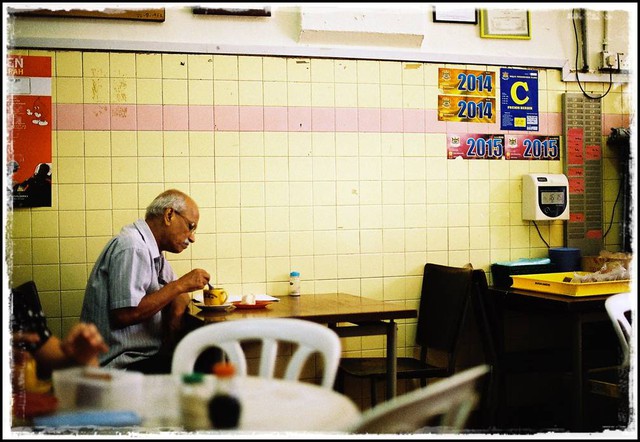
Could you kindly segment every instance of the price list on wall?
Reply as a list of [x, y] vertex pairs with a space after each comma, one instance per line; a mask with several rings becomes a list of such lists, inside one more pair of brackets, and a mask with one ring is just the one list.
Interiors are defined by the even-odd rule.
[[565, 236], [568, 247], [575, 247], [581, 249], [582, 255], [598, 255], [603, 246], [603, 196], [602, 171], [601, 100], [591, 99], [579, 93], [564, 93], [563, 98], [564, 132], [565, 140], [565, 173], [569, 182], [570, 208], [570, 217], [565, 226]]

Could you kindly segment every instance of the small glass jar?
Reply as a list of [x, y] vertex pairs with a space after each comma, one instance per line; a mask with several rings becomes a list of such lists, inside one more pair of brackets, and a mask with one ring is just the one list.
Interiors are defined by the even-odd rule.
[[292, 296], [300, 296], [300, 273], [296, 271], [292, 271], [291, 273], [290, 271], [289, 291], [289, 295]]
[[183, 374], [180, 395], [180, 404], [182, 424], [185, 430], [190, 431], [206, 430], [211, 429], [211, 424], [208, 413], [208, 402], [211, 395], [209, 389], [205, 383], [203, 373], [197, 373]]

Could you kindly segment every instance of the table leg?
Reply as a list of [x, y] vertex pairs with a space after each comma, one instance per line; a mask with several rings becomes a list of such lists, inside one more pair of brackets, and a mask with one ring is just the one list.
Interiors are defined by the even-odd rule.
[[397, 388], [397, 324], [391, 319], [387, 324], [387, 371], [386, 394], [387, 401], [388, 400], [396, 396]]
[[573, 401], [574, 405], [573, 414], [573, 423], [574, 431], [582, 431], [584, 406], [583, 402], [584, 398], [583, 371], [584, 371], [582, 349], [583, 345], [582, 332], [582, 324], [580, 316], [574, 313], [572, 320], [573, 325], [572, 329], [573, 349], [572, 362], [573, 380]]

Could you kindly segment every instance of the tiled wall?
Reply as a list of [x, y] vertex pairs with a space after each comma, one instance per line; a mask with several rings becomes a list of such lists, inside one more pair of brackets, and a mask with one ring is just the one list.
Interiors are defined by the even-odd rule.
[[[198, 266], [211, 272], [215, 281], [233, 293], [266, 292], [277, 296], [286, 294], [289, 270], [301, 271], [303, 293], [344, 292], [417, 306], [424, 262], [454, 265], [472, 264], [488, 271], [491, 262], [547, 255], [547, 249], [533, 225], [521, 219], [521, 175], [528, 173], [563, 173], [563, 161], [447, 160], [445, 139], [447, 132], [501, 133], [499, 124], [446, 123], [437, 121], [438, 64], [412, 62], [218, 55], [60, 51], [21, 51], [27, 55], [51, 55], [53, 62], [53, 208], [16, 209], [9, 218], [12, 284], [35, 279], [53, 332], [63, 334], [79, 316], [85, 283], [94, 262], [105, 243], [125, 225], [142, 216], [150, 200], [166, 188], [180, 188], [199, 202], [201, 216], [195, 244], [182, 254], [168, 256], [178, 275]], [[579, 91], [577, 84], [562, 82], [558, 70], [541, 69], [539, 91], [541, 135], [562, 135], [561, 93]], [[629, 97], [627, 89], [616, 84], [603, 101], [603, 139], [612, 128], [629, 125]], [[616, 196], [619, 172], [613, 154], [605, 147], [605, 220], [610, 215]], [[382, 354], [384, 337], [344, 339], [345, 352]], [[563, 223], [558, 221], [538, 224], [550, 246], [563, 246]], [[399, 325], [399, 355], [410, 352], [414, 320]], [[606, 243], [611, 251], [616, 248], [616, 224]], [[500, 66], [468, 66], [472, 69], [498, 70]]]

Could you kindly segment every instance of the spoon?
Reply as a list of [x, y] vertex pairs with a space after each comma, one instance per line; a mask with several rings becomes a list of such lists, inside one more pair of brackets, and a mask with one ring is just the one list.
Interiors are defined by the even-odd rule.
[[213, 289], [213, 287], [208, 281], [207, 283], [208, 289], [211, 290]]

